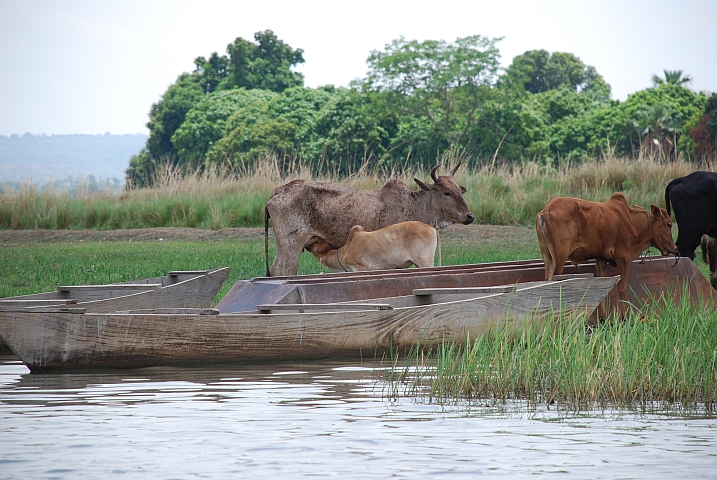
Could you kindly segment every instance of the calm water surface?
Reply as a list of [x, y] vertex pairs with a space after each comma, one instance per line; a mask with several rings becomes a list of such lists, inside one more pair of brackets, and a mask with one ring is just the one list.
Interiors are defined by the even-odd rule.
[[308, 477], [367, 478], [447, 478], [487, 476], [518, 477], [560, 474], [561, 478], [717, 478], [717, 420], [612, 412], [567, 415], [550, 410], [531, 410], [517, 403], [498, 408], [473, 405], [441, 406], [406, 398], [391, 403], [383, 398], [381, 385], [373, 381], [373, 363], [323, 362], [255, 366], [169, 367], [73, 374], [31, 374], [11, 353], [0, 354], [0, 479], [65, 478], [151, 478], [155, 479]]

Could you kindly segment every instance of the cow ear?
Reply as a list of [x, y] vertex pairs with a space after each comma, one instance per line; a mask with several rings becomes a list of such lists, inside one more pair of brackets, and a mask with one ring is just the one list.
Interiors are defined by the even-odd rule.
[[651, 211], [652, 215], [658, 218], [661, 217], [661, 210], [658, 206], [652, 205], [651, 206]]
[[431, 190], [429, 186], [420, 180], [416, 178], [414, 178], [414, 180], [420, 188], [422, 190], [429, 191]]
[[466, 193], [467, 190], [466, 187], [459, 185], [460, 189], [463, 194]]

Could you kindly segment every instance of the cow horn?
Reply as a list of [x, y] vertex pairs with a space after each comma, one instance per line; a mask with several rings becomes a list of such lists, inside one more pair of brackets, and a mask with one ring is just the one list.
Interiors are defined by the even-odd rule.
[[459, 162], [454, 168], [450, 170], [449, 175], [450, 176], [452, 177], [460, 166], [461, 164], [461, 162]]
[[437, 170], [442, 164], [438, 164], [431, 169], [430, 174], [430, 175], [434, 182], [437, 182], [436, 172]]

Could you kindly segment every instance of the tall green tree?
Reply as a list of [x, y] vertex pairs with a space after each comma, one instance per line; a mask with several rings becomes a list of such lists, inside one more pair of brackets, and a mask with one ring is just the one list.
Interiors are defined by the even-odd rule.
[[599, 98], [605, 100], [610, 97], [610, 87], [592, 66], [586, 66], [579, 58], [572, 54], [561, 52], [550, 53], [545, 50], [531, 50], [514, 58], [501, 81], [511, 86], [535, 94], [563, 87], [567, 87], [576, 92], [583, 92], [590, 93]]
[[212, 162], [249, 164], [260, 155], [275, 155], [281, 158], [288, 157], [292, 160], [298, 156], [307, 161], [317, 160], [322, 155], [317, 140], [317, 119], [336, 93], [328, 89], [313, 89], [302, 87], [291, 87], [278, 94], [265, 90], [256, 89], [247, 91], [247, 95], [252, 95], [253, 101], [242, 105], [229, 117], [225, 124], [223, 137], [209, 150], [207, 160]]
[[[293, 48], [279, 39], [270, 29], [254, 34], [255, 43], [239, 38], [227, 46], [227, 57], [213, 52], [208, 59], [202, 56], [195, 58], [195, 72], [181, 74], [175, 83], [169, 87], [158, 102], [152, 105], [147, 125], [150, 131], [145, 150], [133, 158], [128, 174], [128, 182], [139, 186], [139, 178], [151, 179], [151, 173], [158, 164], [169, 162], [177, 164], [190, 159], [194, 162], [202, 162], [201, 157], [221, 135], [217, 138], [216, 131], [223, 131], [223, 125], [211, 126], [205, 123], [201, 129], [190, 132], [184, 131], [175, 137], [177, 131], [184, 122], [189, 111], [211, 94], [239, 87], [250, 89], [263, 89], [280, 92], [290, 87], [303, 85], [303, 75], [290, 69], [303, 62], [303, 50]], [[207, 132], [212, 132], [206, 139], [198, 140], [200, 135]]]
[[176, 82], [168, 88], [158, 103], [152, 105], [149, 115], [149, 122], [147, 123], [150, 133], [146, 146], [147, 154], [154, 159], [166, 161], [170, 159], [176, 160], [177, 151], [171, 140], [175, 132], [182, 124], [188, 111], [206, 96], [197, 76], [185, 73], [179, 76]]
[[242, 88], [215, 92], [207, 96], [187, 113], [184, 122], [176, 131], [171, 140], [177, 150], [179, 158], [185, 163], [198, 166], [203, 162], [203, 158], [225, 134], [225, 124], [234, 113], [243, 108], [256, 103], [264, 102], [277, 95], [273, 92], [257, 89], [248, 90]]
[[424, 137], [428, 135], [442, 140], [442, 144], [435, 145], [444, 148], [459, 148], [464, 144], [466, 135], [475, 124], [497, 73], [500, 55], [496, 44], [500, 39], [477, 35], [458, 39], [454, 42], [430, 40], [419, 42], [415, 40], [409, 41], [402, 37], [387, 45], [384, 51], [372, 51], [368, 59], [369, 71], [364, 87], [367, 91], [384, 92], [391, 96], [391, 104], [411, 121], [404, 129], [404, 141], [410, 142], [413, 133]]
[[229, 58], [231, 81], [229, 87], [243, 87], [249, 89], [256, 88], [279, 92], [291, 87], [303, 85], [303, 74], [291, 71], [292, 67], [304, 62], [303, 49], [294, 49], [280, 39], [270, 30], [265, 30], [254, 35], [256, 44], [240, 38], [238, 38], [226, 48]]
[[212, 92], [228, 77], [229, 71], [229, 59], [225, 56], [221, 56], [214, 52], [207, 61], [204, 57], [197, 57], [194, 62], [195, 66], [195, 74], [198, 78], [198, 81], [207, 95]]

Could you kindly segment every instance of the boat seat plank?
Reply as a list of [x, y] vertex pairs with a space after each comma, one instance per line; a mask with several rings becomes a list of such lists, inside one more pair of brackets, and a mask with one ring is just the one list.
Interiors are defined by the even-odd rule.
[[392, 310], [393, 308], [390, 304], [384, 303], [357, 303], [349, 304], [330, 303], [326, 304], [265, 304], [257, 306], [257, 310], [262, 312], [277, 311], [325, 311], [348, 310]]
[[130, 291], [134, 290], [139, 291], [153, 290], [161, 288], [162, 284], [152, 283], [143, 284], [117, 284], [95, 285], [62, 286], [57, 286], [57, 291], [63, 292], [80, 291], [107, 290], [126, 290]]
[[57, 305], [53, 305], [49, 306], [41, 306], [30, 309], [24, 307], [8, 308], [2, 308], [0, 311], [6, 312], [30, 313], [34, 314], [41, 313], [39, 314], [52, 313], [62, 313], [85, 314], [87, 310], [86, 308], [68, 306], [68, 307]]
[[9, 300], [0, 299], [0, 305], [5, 306], [21, 307], [22, 306], [33, 307], [40, 306], [61, 305], [78, 304], [78, 299], [7, 299]]
[[590, 278], [594, 277], [594, 273], [577, 273], [573, 274], [568, 274], [554, 275], [554, 279], [555, 281], [566, 280], [576, 278]]
[[133, 314], [142, 315], [146, 314], [167, 315], [219, 315], [219, 310], [212, 308], [158, 308], [154, 309], [140, 309], [126, 310], [114, 312], [116, 314]]
[[445, 294], [480, 294], [503, 293], [508, 293], [513, 291], [515, 287], [514, 285], [502, 285], [500, 286], [472, 287], [440, 288], [421, 288], [412, 290], [412, 294], [415, 296], [423, 296]]

